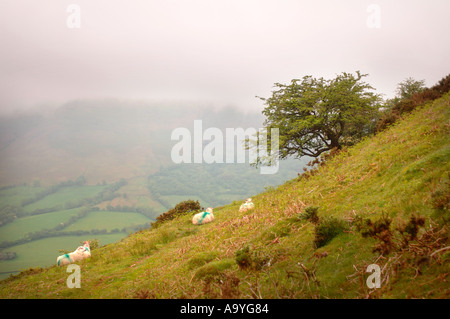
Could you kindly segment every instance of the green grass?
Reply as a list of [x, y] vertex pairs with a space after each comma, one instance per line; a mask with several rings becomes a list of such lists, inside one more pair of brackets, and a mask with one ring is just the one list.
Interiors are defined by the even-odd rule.
[[[91, 258], [82, 262], [82, 289], [68, 289], [65, 283], [67, 276], [66, 269], [53, 266], [40, 271], [28, 271], [14, 278], [0, 282], [0, 298], [9, 298], [267, 298], [364, 298], [369, 296], [377, 298], [448, 298], [448, 252], [442, 251], [433, 258], [428, 254], [422, 264], [415, 264], [412, 256], [403, 264], [398, 264], [395, 273], [390, 266], [406, 252], [393, 251], [382, 258], [373, 249], [377, 240], [363, 237], [348, 220], [355, 216], [376, 219], [386, 213], [392, 220], [392, 225], [399, 226], [406, 223], [413, 214], [427, 218], [425, 228], [448, 221], [448, 211], [437, 212], [433, 205], [432, 194], [449, 179], [450, 94], [419, 108], [389, 129], [342, 152], [319, 168], [316, 174], [308, 178], [296, 179], [252, 197], [256, 208], [244, 213], [238, 212], [240, 201], [214, 209], [215, 221], [201, 226], [193, 226], [189, 214], [164, 223], [156, 229], [140, 231], [115, 243], [93, 250]], [[309, 206], [317, 206], [320, 221], [332, 217], [347, 222], [348, 226], [318, 249], [314, 245], [316, 225], [297, 217]], [[370, 291], [364, 284], [366, 278], [365, 267], [373, 263], [379, 263], [391, 271], [389, 282], [384, 282], [379, 290]], [[236, 262], [236, 252], [247, 246], [250, 252], [260, 261], [259, 267], [241, 270]], [[448, 246], [448, 239], [442, 237], [442, 245]]]

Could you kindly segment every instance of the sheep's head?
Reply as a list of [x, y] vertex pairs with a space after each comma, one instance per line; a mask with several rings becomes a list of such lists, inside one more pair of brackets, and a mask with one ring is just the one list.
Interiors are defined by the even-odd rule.
[[213, 208], [210, 207], [206, 209], [206, 212], [212, 213], [213, 212]]

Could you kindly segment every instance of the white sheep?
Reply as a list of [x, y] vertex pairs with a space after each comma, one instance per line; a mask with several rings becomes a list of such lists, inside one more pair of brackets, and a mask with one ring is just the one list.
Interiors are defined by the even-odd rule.
[[239, 209], [239, 212], [244, 212], [246, 211], [254, 208], [254, 203], [253, 203], [251, 198], [247, 198], [245, 203], [242, 204]]
[[209, 207], [205, 212], [201, 212], [194, 215], [192, 221], [193, 224], [196, 225], [200, 225], [212, 222], [214, 219], [215, 218], [213, 214], [213, 208]]
[[90, 246], [88, 241], [83, 242], [83, 246], [79, 246], [76, 250], [70, 253], [62, 255], [57, 258], [57, 265], [60, 266], [69, 264], [83, 259], [88, 258], [91, 256], [90, 250]]

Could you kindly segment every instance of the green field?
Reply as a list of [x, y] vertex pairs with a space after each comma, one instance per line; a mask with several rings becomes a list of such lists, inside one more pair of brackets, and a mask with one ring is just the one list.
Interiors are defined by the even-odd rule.
[[0, 190], [0, 209], [7, 205], [20, 206], [23, 200], [36, 196], [40, 192], [44, 190], [44, 187], [19, 186], [7, 188]]
[[55, 193], [49, 195], [38, 201], [31, 204], [25, 206], [24, 209], [26, 212], [30, 212], [34, 211], [38, 209], [43, 209], [47, 208], [58, 207], [65, 208], [67, 204], [75, 203], [86, 198], [91, 198], [97, 196], [103, 189], [104, 191], [105, 186], [92, 185], [82, 185], [84, 186], [66, 187], [59, 190]]
[[151, 219], [138, 213], [126, 212], [104, 211], [94, 211], [88, 213], [86, 217], [79, 220], [73, 224], [64, 229], [67, 231], [87, 230], [98, 229], [105, 229], [109, 232], [114, 229], [120, 229], [127, 226], [135, 226], [151, 222]]
[[68, 221], [72, 217], [77, 215], [82, 208], [75, 208], [73, 209], [65, 210], [43, 214], [28, 216], [14, 220], [14, 221], [1, 227], [0, 230], [0, 242], [5, 241], [11, 241], [19, 239], [24, 237], [27, 233], [39, 231], [39, 230], [52, 228]]
[[127, 180], [127, 184], [118, 191], [121, 195], [120, 197], [116, 198], [110, 202], [105, 202], [96, 206], [103, 210], [107, 209], [107, 205], [111, 204], [114, 206], [118, 205], [123, 206], [149, 207], [153, 209], [155, 213], [155, 217], [161, 213], [167, 210], [166, 208], [153, 198], [152, 194], [147, 187], [147, 177], [138, 176]]

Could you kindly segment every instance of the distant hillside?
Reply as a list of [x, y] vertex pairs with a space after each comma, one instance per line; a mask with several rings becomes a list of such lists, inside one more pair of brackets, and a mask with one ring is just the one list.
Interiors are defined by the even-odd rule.
[[[64, 105], [54, 110], [5, 118], [0, 118], [0, 186], [6, 187], [23, 184], [49, 186], [84, 176], [87, 185], [118, 182], [122, 177], [135, 186], [130, 193], [139, 193], [139, 196], [157, 197], [162, 207], [159, 211], [170, 208], [177, 203], [176, 199], [164, 198], [165, 195], [187, 196], [191, 195], [199, 197], [204, 205], [214, 205], [259, 192], [265, 187], [280, 184], [301, 172], [307, 160], [282, 162], [279, 173], [272, 176], [262, 176], [247, 163], [237, 165], [207, 164], [200, 165], [188, 164], [174, 164], [171, 158], [171, 149], [178, 141], [171, 141], [171, 134], [174, 129], [181, 127], [193, 131], [193, 122], [198, 119], [203, 121], [203, 131], [210, 127], [220, 128], [224, 133], [226, 128], [258, 128], [262, 126], [263, 118], [261, 114], [245, 113], [231, 107], [218, 109], [186, 103], [159, 105], [149, 103], [114, 100], [103, 101], [75, 101]], [[131, 206], [137, 204], [137, 199], [132, 197], [118, 203], [117, 199], [113, 204]], [[197, 170], [196, 179], [186, 179], [182, 176], [192, 170]], [[215, 190], [207, 196], [199, 196], [207, 187]], [[250, 178], [258, 178], [259, 182], [249, 182]], [[177, 190], [171, 193], [167, 192], [167, 188]]]
[[[182, 215], [154, 229], [147, 229], [128, 236], [119, 242], [94, 249], [91, 258], [81, 262], [81, 288], [69, 289], [66, 284], [68, 274], [65, 267], [33, 268], [0, 283], [0, 298], [448, 298], [449, 222], [450, 148], [450, 94], [418, 108], [388, 129], [340, 153], [315, 170], [253, 197], [255, 209], [239, 213], [240, 200], [214, 210], [216, 220], [209, 224], [197, 226], [191, 224], [192, 214]], [[379, 288], [370, 288], [367, 284], [369, 264], [379, 266]]]
[[[263, 118], [261, 114], [243, 113], [234, 108], [215, 109], [190, 103], [174, 103], [165, 105], [115, 100], [76, 101], [63, 105], [55, 110], [0, 118], [0, 186], [40, 183], [43, 187], [84, 176], [88, 185], [117, 182], [121, 178], [129, 179], [139, 177], [146, 177], [174, 164], [171, 159], [171, 149], [177, 142], [171, 140], [171, 134], [174, 129], [180, 127], [187, 128], [192, 131], [193, 121], [199, 119], [203, 121], [203, 131], [209, 127], [217, 127], [224, 131], [226, 127], [258, 128], [262, 126]], [[304, 164], [283, 166], [281, 172], [289, 172], [290, 178], [300, 171]], [[278, 184], [285, 181], [284, 177], [274, 181]], [[250, 169], [248, 162], [245, 168]], [[272, 179], [270, 185], [274, 184]]]
[[189, 123], [199, 115], [201, 108], [194, 108], [192, 112], [185, 111], [181, 115], [179, 107], [163, 107], [112, 100], [110, 101], [77, 101], [64, 105], [53, 111], [0, 119], [0, 147], [1, 151], [0, 182], [2, 186], [37, 181], [44, 185], [54, 184], [65, 180], [74, 179], [83, 174], [91, 185], [103, 181], [114, 182], [121, 178], [129, 178], [154, 172], [165, 162], [170, 154], [170, 131], [179, 125]]

